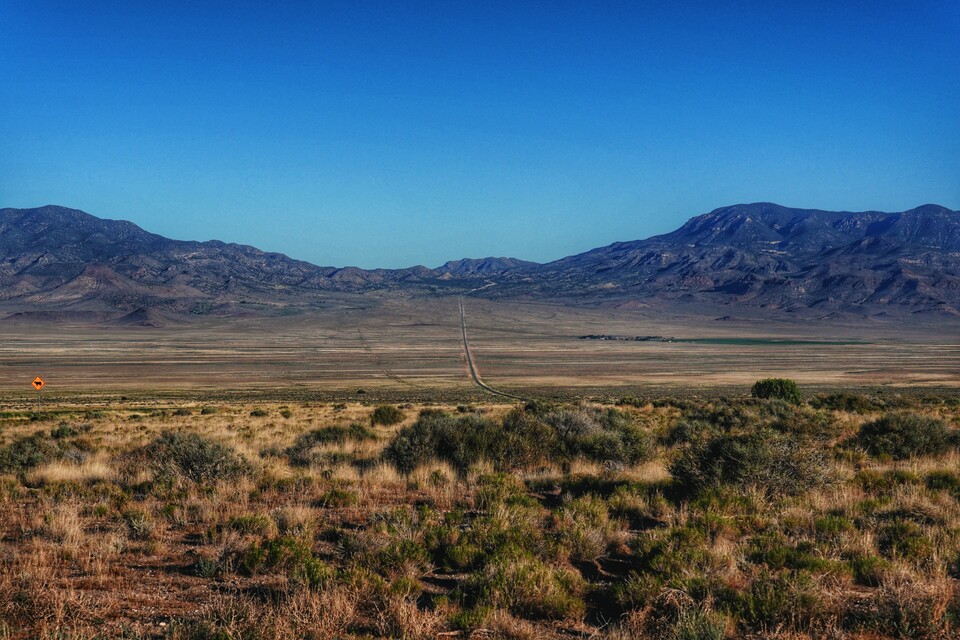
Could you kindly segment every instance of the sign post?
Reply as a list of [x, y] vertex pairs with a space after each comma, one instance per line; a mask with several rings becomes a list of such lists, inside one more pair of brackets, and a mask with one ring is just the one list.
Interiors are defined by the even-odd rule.
[[45, 381], [38, 375], [31, 383], [33, 387], [37, 390], [37, 414], [40, 410], [41, 394], [42, 389], [45, 385]]

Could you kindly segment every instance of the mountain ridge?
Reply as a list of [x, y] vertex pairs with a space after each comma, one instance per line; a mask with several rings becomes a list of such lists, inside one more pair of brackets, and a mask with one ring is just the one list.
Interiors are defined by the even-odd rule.
[[770, 312], [850, 313], [925, 312], [960, 314], [960, 213], [932, 203], [901, 212], [841, 212], [792, 208], [764, 202], [726, 206], [692, 218], [672, 232], [640, 240], [617, 242], [543, 264], [505, 257], [452, 260], [437, 268], [371, 269], [320, 266], [233, 242], [172, 240], [147, 231], [128, 221], [101, 219], [79, 210], [51, 205], [30, 209], [0, 209], [0, 308], [10, 311], [125, 312], [132, 324], [154, 325], [170, 314], [234, 313], [237, 303], [260, 303], [277, 307], [304, 304], [330, 292], [423, 295], [469, 294], [492, 298], [638, 305], [647, 308], [743, 306]]

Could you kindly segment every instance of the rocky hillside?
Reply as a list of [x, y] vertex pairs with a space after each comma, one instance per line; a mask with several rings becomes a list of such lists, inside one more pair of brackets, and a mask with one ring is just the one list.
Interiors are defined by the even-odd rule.
[[515, 278], [487, 295], [590, 297], [628, 299], [661, 306], [673, 303], [745, 306], [774, 310], [814, 309], [823, 311], [876, 312], [960, 311], [960, 213], [931, 204], [900, 213], [863, 212], [857, 213], [795, 209], [764, 203], [725, 207], [694, 218], [672, 233], [638, 241], [617, 243], [540, 266], [527, 279]]
[[21, 315], [39, 310], [49, 313], [132, 313], [127, 322], [150, 325], [163, 313], [234, 313], [243, 302], [280, 306], [308, 302], [327, 292], [394, 292], [415, 295], [450, 295], [464, 292], [496, 298], [563, 299], [571, 303], [612, 304], [660, 308], [748, 308], [759, 312], [808, 311], [822, 317], [833, 312], [865, 314], [960, 313], [960, 213], [931, 204], [900, 213], [864, 212], [857, 213], [794, 209], [766, 203], [725, 207], [694, 218], [672, 233], [643, 240], [617, 243], [543, 265], [512, 258], [457, 259], [433, 270], [422, 266], [396, 270], [321, 267], [247, 246], [217, 242], [174, 241], [145, 231], [130, 222], [103, 220], [77, 210], [57, 207], [0, 210], [0, 307]]

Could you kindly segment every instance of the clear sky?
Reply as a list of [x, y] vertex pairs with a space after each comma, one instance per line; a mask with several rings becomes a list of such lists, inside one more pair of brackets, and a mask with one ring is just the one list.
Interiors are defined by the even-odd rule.
[[231, 2], [0, 0], [0, 206], [70, 205], [101, 217], [125, 219], [172, 238], [242, 242], [323, 265], [375, 267], [436, 266], [450, 259], [503, 254], [543, 262], [619, 240], [632, 240], [672, 230], [688, 218], [723, 205], [759, 201], [826, 209], [899, 211], [931, 201], [960, 210], [960, 1], [943, 1], [573, 2], [390, 2]]

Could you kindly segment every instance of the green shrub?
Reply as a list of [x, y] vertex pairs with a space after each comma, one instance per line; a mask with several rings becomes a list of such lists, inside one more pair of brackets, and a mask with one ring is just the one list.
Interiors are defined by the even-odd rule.
[[811, 406], [820, 409], [826, 409], [851, 413], [867, 413], [881, 408], [881, 405], [859, 394], [840, 392], [841, 393], [823, 394], [817, 396], [810, 401]]
[[472, 575], [464, 586], [469, 602], [505, 609], [516, 615], [536, 619], [568, 619], [581, 618], [587, 609], [582, 598], [585, 586], [583, 579], [576, 573], [566, 568], [554, 567], [527, 555], [496, 557], [485, 570]]
[[315, 556], [307, 542], [299, 538], [288, 536], [282, 536], [261, 542], [256, 542], [237, 557], [230, 557], [228, 564], [235, 565], [243, 573], [250, 575], [275, 572], [286, 572], [290, 581], [312, 587], [319, 587], [329, 582], [334, 576], [333, 570]]
[[193, 432], [181, 433], [167, 431], [163, 433], [140, 452], [139, 461], [148, 464], [153, 470], [157, 479], [161, 481], [169, 481], [184, 479], [199, 484], [235, 479], [251, 471], [249, 463], [231, 447], [211, 440]]
[[825, 484], [827, 480], [825, 456], [821, 448], [797, 436], [766, 429], [761, 429], [745, 434], [722, 433], [703, 437], [688, 445], [671, 465], [670, 470], [678, 487], [687, 494], [698, 494], [728, 486], [757, 488], [771, 496], [779, 494], [795, 495]]
[[325, 492], [319, 499], [319, 505], [328, 508], [339, 508], [356, 505], [359, 499], [356, 493], [348, 490], [335, 487]]
[[126, 528], [131, 539], [138, 540], [145, 540], [149, 539], [153, 536], [156, 526], [154, 522], [146, 512], [139, 510], [131, 510], [124, 513], [123, 517]]
[[883, 526], [879, 531], [878, 547], [882, 554], [889, 558], [901, 558], [913, 561], [919, 561], [929, 558], [933, 552], [933, 543], [925, 534], [922, 527], [915, 522], [903, 519], [898, 519]]
[[449, 463], [463, 478], [471, 465], [483, 460], [490, 461], [499, 472], [533, 468], [555, 461], [568, 461], [574, 458], [584, 458], [614, 466], [637, 463], [652, 458], [654, 451], [652, 437], [632, 422], [628, 416], [614, 409], [605, 410], [585, 409], [572, 412], [551, 410], [549, 405], [538, 405], [512, 411], [499, 422], [476, 415], [453, 416], [440, 411], [423, 411], [413, 425], [400, 430], [383, 454], [400, 472], [407, 474], [431, 460], [441, 460]]
[[815, 617], [822, 607], [815, 585], [809, 575], [805, 572], [772, 574], [763, 572], [754, 579], [749, 588], [739, 594], [735, 607], [742, 621], [751, 627], [758, 629], [774, 629], [781, 626], [796, 628], [806, 628]]
[[64, 422], [60, 422], [57, 427], [50, 432], [50, 437], [56, 439], [61, 439], [75, 436], [79, 434], [79, 430]]
[[864, 424], [856, 437], [857, 443], [873, 456], [888, 456], [893, 459], [900, 460], [912, 457], [943, 454], [951, 448], [951, 437], [945, 425], [941, 420], [915, 414], [903, 413], [894, 413], [885, 415], [877, 420]]
[[295, 466], [308, 466], [317, 462], [314, 449], [320, 446], [332, 444], [341, 445], [351, 442], [360, 442], [374, 440], [378, 437], [369, 427], [357, 422], [346, 425], [335, 425], [314, 430], [301, 434], [285, 452], [291, 464]]
[[925, 480], [927, 488], [933, 491], [946, 491], [955, 496], [960, 496], [960, 475], [951, 471], [935, 471], [928, 474]]
[[270, 414], [265, 410], [257, 408], [251, 411], [250, 414], [251, 417], [265, 417]]
[[853, 573], [854, 581], [862, 586], [875, 587], [881, 584], [884, 572], [889, 568], [890, 564], [888, 561], [880, 557], [872, 555], [858, 555], [849, 559], [848, 563]]
[[654, 444], [651, 435], [636, 425], [628, 415], [614, 409], [603, 410], [588, 408], [582, 408], [575, 411], [557, 410], [545, 416], [544, 421], [554, 430], [559, 454], [566, 459], [580, 458], [615, 466], [631, 465], [651, 459], [654, 454]]
[[280, 415], [285, 419], [290, 419], [293, 415], [293, 411], [288, 408], [285, 408], [280, 410]]
[[227, 525], [229, 529], [245, 534], [258, 534], [263, 535], [269, 533], [273, 527], [273, 522], [268, 516], [261, 514], [248, 514], [231, 518]]
[[206, 406], [208, 407], [204, 407], [200, 410], [201, 415], [210, 415], [218, 413], [218, 409], [214, 407], [212, 407]]
[[86, 455], [72, 443], [68, 443], [61, 438], [48, 438], [44, 433], [37, 433], [30, 436], [23, 436], [14, 440], [9, 444], [0, 448], [0, 473], [22, 473], [35, 467], [65, 458], [80, 462]]
[[753, 384], [750, 394], [754, 397], [764, 399], [778, 399], [795, 404], [799, 404], [802, 400], [802, 395], [798, 386], [795, 381], [789, 379], [777, 378], [761, 379]]
[[473, 415], [452, 416], [441, 411], [423, 411], [413, 425], [401, 429], [384, 451], [384, 457], [402, 473], [408, 474], [418, 467], [432, 460], [442, 460], [448, 462], [462, 478], [471, 465], [483, 459], [496, 459], [503, 447], [503, 430], [496, 422]]
[[172, 415], [180, 417], [184, 416], [188, 416], [192, 415], [192, 411], [187, 408], [179, 408], [174, 411]]
[[374, 409], [371, 415], [371, 424], [378, 425], [390, 426], [402, 422], [405, 418], [405, 413], [393, 405], [380, 405]]

